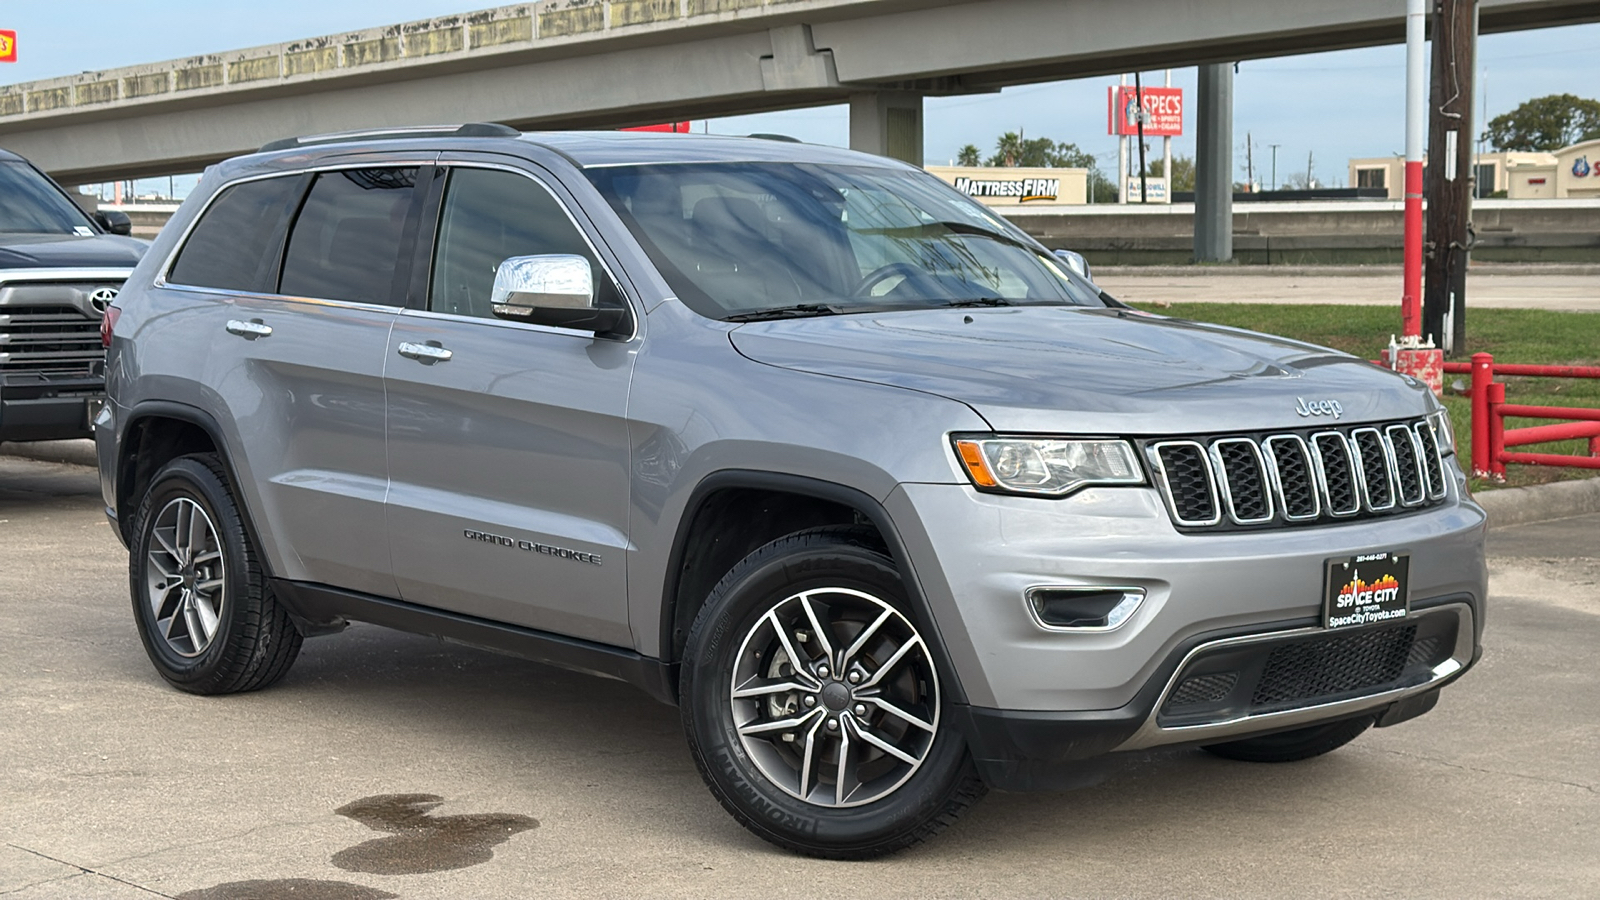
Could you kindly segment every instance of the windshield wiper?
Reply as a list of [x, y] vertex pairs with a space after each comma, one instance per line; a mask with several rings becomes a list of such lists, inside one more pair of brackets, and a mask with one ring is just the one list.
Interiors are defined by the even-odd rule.
[[811, 317], [840, 314], [842, 310], [837, 305], [819, 304], [800, 304], [763, 309], [723, 317], [723, 321], [734, 322], [746, 322], [801, 317]]
[[998, 297], [977, 297], [973, 298], [954, 299], [946, 301], [945, 305], [952, 308], [971, 307], [1004, 307], [1016, 305], [1011, 301]]
[[985, 237], [1001, 242], [1010, 244], [1032, 252], [1037, 252], [1037, 247], [1028, 242], [1006, 233], [959, 221], [939, 221], [928, 224], [934, 227], [942, 227], [951, 232], [958, 234]]

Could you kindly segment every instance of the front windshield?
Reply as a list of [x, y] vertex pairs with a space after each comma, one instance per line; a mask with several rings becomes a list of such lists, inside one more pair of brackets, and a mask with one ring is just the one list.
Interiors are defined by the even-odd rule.
[[52, 184], [26, 163], [12, 160], [0, 160], [0, 233], [72, 234], [88, 236], [96, 233], [86, 216]]
[[586, 173], [645, 248], [681, 300], [702, 315], [722, 319], [789, 314], [824, 314], [952, 306], [1058, 304], [1104, 306], [1097, 292], [996, 215], [925, 173], [897, 169], [784, 163], [719, 163], [604, 167]]

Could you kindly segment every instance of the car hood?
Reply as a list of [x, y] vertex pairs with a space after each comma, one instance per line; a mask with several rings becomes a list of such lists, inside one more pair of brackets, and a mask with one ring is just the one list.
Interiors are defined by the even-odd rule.
[[0, 233], [0, 269], [61, 268], [110, 268], [127, 269], [135, 266], [150, 244], [142, 240], [116, 235], [98, 235], [86, 236], [51, 234], [26, 234]]
[[1419, 416], [1429, 409], [1426, 386], [1340, 352], [1286, 339], [1126, 310], [1067, 307], [1012, 307], [930, 310], [793, 319], [745, 324], [729, 333], [736, 350], [752, 360], [789, 369], [868, 381], [936, 394], [968, 404], [998, 431], [1139, 435], [1206, 433], [1328, 426], [1334, 422], [1326, 416], [1302, 416], [1296, 411], [1319, 401], [1335, 400], [1342, 409], [1339, 424]]

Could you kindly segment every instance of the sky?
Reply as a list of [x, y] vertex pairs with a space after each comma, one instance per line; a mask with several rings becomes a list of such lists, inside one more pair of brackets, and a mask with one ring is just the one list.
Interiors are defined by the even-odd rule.
[[[199, 0], [5, 0], [0, 3], [0, 28], [19, 32], [19, 62], [0, 65], [0, 85], [236, 49], [468, 11], [479, 6], [457, 0]], [[1236, 180], [1245, 180], [1247, 137], [1253, 149], [1255, 180], [1270, 187], [1275, 143], [1278, 182], [1306, 170], [1310, 155], [1314, 178], [1325, 184], [1344, 185], [1349, 159], [1402, 153], [1404, 47], [1390, 46], [1241, 62], [1235, 80], [1234, 124]], [[1097, 156], [1104, 168], [1115, 168], [1116, 140], [1106, 135], [1106, 87], [1118, 81], [1115, 76], [1013, 87], [996, 94], [927, 99], [925, 107], [925, 163], [947, 165], [968, 142], [989, 153], [1001, 132], [1010, 131], [1072, 143]], [[1476, 127], [1530, 98], [1559, 92], [1600, 99], [1600, 24], [1593, 24], [1480, 37]], [[695, 129], [728, 134], [775, 131], [816, 143], [847, 145], [848, 113], [842, 105], [695, 122]], [[1174, 139], [1174, 154], [1193, 156], [1193, 104], [1189, 101], [1184, 136]], [[1172, 82], [1192, 98], [1197, 74], [1193, 67], [1172, 70]], [[167, 179], [140, 181], [138, 190], [167, 190]], [[1145, 85], [1162, 84], [1160, 70], [1143, 74]], [[176, 179], [179, 195], [193, 179]], [[1150, 152], [1161, 154], [1157, 138]]]

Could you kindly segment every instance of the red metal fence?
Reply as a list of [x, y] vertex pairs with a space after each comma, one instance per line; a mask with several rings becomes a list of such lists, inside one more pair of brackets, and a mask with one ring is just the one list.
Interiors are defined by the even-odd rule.
[[[1506, 463], [1576, 467], [1600, 470], [1600, 409], [1509, 404], [1505, 398], [1505, 384], [1494, 380], [1498, 375], [1510, 376], [1600, 379], [1600, 366], [1555, 366], [1495, 363], [1490, 353], [1473, 354], [1470, 363], [1446, 362], [1445, 373], [1471, 375], [1471, 393], [1472, 475], [1504, 480]], [[1588, 456], [1533, 452], [1511, 452], [1507, 448], [1554, 441], [1587, 438]], [[1557, 424], [1524, 427], [1506, 430], [1506, 418], [1536, 418], [1566, 420]]]

